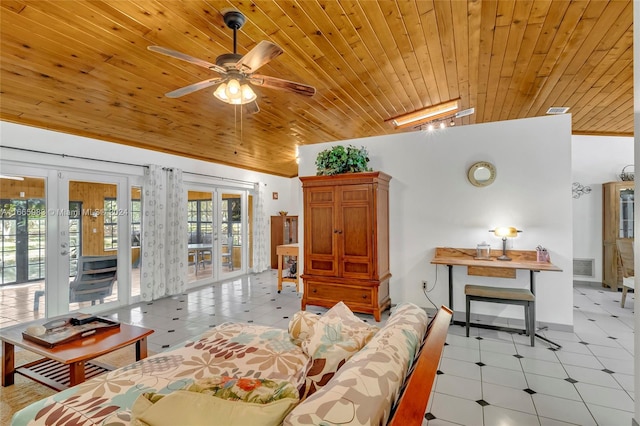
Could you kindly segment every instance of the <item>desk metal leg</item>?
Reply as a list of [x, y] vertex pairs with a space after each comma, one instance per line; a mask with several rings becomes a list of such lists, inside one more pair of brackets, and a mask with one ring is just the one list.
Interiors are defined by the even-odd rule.
[[[448, 274], [449, 296], [449, 307], [453, 313], [454, 310], [453, 299], [453, 265], [447, 265], [448, 269]], [[453, 324], [453, 316], [452, 314], [451, 321]]]
[[[538, 271], [530, 270], [530, 288], [531, 292], [535, 295], [535, 272], [537, 272]], [[557, 346], [558, 350], [562, 348], [562, 346], [555, 342], [535, 332], [535, 330], [534, 329], [535, 336], [540, 339]], [[536, 323], [535, 318], [535, 309], [533, 309], [533, 312], [532, 317], [533, 315], [532, 321], [534, 328]]]

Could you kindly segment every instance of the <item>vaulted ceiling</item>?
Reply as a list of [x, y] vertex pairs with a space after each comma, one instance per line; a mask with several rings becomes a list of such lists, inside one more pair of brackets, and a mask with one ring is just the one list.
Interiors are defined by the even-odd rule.
[[[394, 129], [388, 118], [453, 99], [460, 99], [461, 109], [475, 108], [475, 114], [456, 119], [457, 126], [545, 115], [549, 107], [570, 107], [574, 134], [632, 136], [633, 130], [632, 1], [435, 0], [336, 1], [332, 0], [268, 1], [147, 1], [41, 1], [1, 0], [0, 7], [1, 29], [0, 119], [284, 176], [296, 176], [295, 147], [301, 145], [410, 131], [416, 129]], [[222, 12], [230, 7], [243, 12], [248, 20], [238, 32], [238, 53], [244, 55], [263, 39], [282, 46], [284, 53], [259, 69], [261, 74], [316, 86], [317, 92], [312, 98], [267, 87], [256, 87], [260, 112], [249, 115], [241, 108], [220, 102], [212, 94], [214, 87], [174, 99], [163, 96], [172, 90], [218, 76], [217, 72], [147, 50], [148, 45], [159, 45], [214, 63], [218, 55], [233, 51], [233, 32], [223, 23]]]

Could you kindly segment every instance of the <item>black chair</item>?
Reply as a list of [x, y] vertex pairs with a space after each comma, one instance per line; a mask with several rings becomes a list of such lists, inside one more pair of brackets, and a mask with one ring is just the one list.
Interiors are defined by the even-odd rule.
[[[117, 278], [117, 256], [82, 256], [78, 258], [78, 271], [74, 280], [70, 282], [69, 295], [69, 303], [75, 303], [91, 301], [91, 305], [95, 305], [96, 301], [103, 303], [105, 298], [111, 296], [113, 292], [113, 285]], [[44, 291], [40, 290], [35, 292], [34, 303], [34, 312], [39, 310], [39, 298], [44, 295]]]

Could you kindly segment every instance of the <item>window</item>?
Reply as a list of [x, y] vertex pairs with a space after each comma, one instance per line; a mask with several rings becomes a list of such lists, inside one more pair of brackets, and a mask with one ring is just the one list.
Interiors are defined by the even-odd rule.
[[45, 274], [45, 258], [46, 224], [46, 208], [45, 201], [41, 199], [31, 199], [27, 201], [27, 215], [28, 253], [28, 275], [27, 280], [39, 280], [44, 278]]
[[110, 198], [105, 198], [104, 203], [104, 250], [113, 250], [117, 249], [117, 227], [118, 215], [116, 199]]
[[76, 276], [78, 259], [82, 254], [82, 247], [81, 243], [82, 239], [82, 202], [76, 201], [69, 201], [69, 248], [70, 270], [70, 276]]
[[212, 243], [213, 227], [213, 216], [212, 207], [213, 205], [211, 200], [192, 200], [188, 202], [188, 233], [189, 237], [188, 242], [190, 244], [205, 243]]
[[222, 235], [228, 236], [231, 240], [233, 246], [242, 246], [242, 233], [241, 210], [241, 202], [240, 198], [227, 198], [222, 200], [222, 207], [221, 211], [222, 215], [222, 222], [221, 227]]
[[142, 204], [140, 199], [131, 199], [131, 230], [132, 236], [131, 247], [140, 247], [141, 225], [141, 216]]
[[16, 245], [17, 224], [16, 215], [16, 206], [9, 200], [2, 200], [2, 210], [0, 216], [2, 229], [1, 254], [0, 264], [1, 278], [0, 284], [15, 283], [17, 278]]
[[20, 283], [44, 278], [45, 271], [46, 204], [44, 199], [6, 199], [0, 201], [2, 208], [0, 215], [1, 236], [0, 247], [0, 284]]

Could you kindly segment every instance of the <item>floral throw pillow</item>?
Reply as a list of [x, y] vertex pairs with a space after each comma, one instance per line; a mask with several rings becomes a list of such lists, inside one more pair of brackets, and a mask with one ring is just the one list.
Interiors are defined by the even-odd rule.
[[316, 314], [305, 311], [298, 311], [293, 316], [288, 325], [288, 331], [292, 340], [296, 345], [301, 346], [302, 342], [309, 339], [313, 334], [314, 327], [320, 318], [320, 316]]
[[319, 318], [310, 337], [302, 343], [302, 349], [310, 356], [310, 361], [306, 371], [304, 388], [300, 390], [301, 400], [311, 395], [318, 389], [328, 383], [342, 365], [368, 343], [368, 342], [379, 329], [375, 326], [370, 325], [357, 317], [351, 311], [343, 302], [340, 302]]
[[218, 398], [265, 404], [284, 398], [297, 398], [298, 394], [296, 389], [291, 383], [284, 381], [277, 381], [268, 379], [244, 378], [238, 378], [226, 376], [214, 376], [200, 379], [185, 387], [184, 390], [206, 394], [218, 397]]
[[237, 378], [225, 376], [215, 376], [197, 380], [181, 390], [177, 390], [166, 395], [155, 393], [144, 393], [137, 398], [131, 410], [132, 424], [136, 426], [173, 426], [179, 424], [213, 424], [215, 418], [229, 426], [243, 426], [248, 424], [264, 426], [273, 426], [280, 425], [285, 417], [299, 402], [298, 391], [291, 383], [266, 379], [246, 378]]

